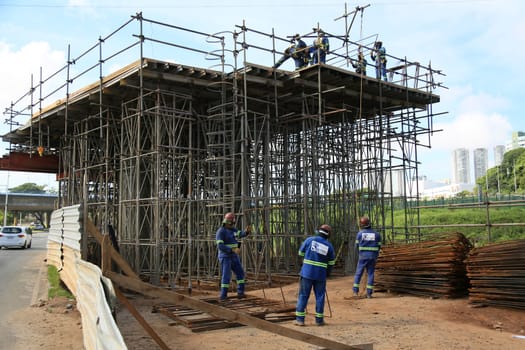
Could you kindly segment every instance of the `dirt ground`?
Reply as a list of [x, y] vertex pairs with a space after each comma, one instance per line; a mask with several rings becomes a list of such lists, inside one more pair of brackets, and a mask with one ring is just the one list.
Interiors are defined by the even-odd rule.
[[16, 337], [16, 346], [11, 350], [30, 350], [34, 349], [45, 350], [84, 350], [82, 336], [81, 316], [79, 312], [76, 308], [76, 302], [63, 297], [59, 297], [52, 300], [43, 301], [39, 301], [33, 305], [12, 313], [8, 317], [8, 322]]
[[[352, 276], [328, 280], [329, 305], [325, 309], [327, 327], [315, 327], [312, 312], [315, 308], [312, 294], [308, 307], [307, 325], [303, 327], [294, 326], [291, 321], [280, 322], [281, 325], [350, 345], [373, 344], [373, 349], [384, 350], [435, 349], [467, 349], [504, 350], [525, 349], [525, 311], [488, 307], [474, 307], [468, 303], [468, 299], [436, 299], [421, 297], [395, 295], [377, 292], [372, 299], [351, 297]], [[250, 327], [241, 327], [195, 333], [162, 314], [151, 312], [156, 300], [132, 296], [131, 302], [170, 348], [190, 350], [215, 349], [249, 349], [266, 350], [319, 349], [315, 346]], [[29, 308], [12, 318], [12, 322], [28, 322], [31, 334], [21, 334], [18, 349], [83, 349], [82, 341], [80, 315], [76, 309], [67, 309], [68, 300], [56, 300]], [[154, 349], [159, 348], [126, 309], [122, 306], [117, 315], [117, 323], [130, 350]], [[297, 285], [290, 285], [282, 288], [265, 289], [266, 298], [281, 300], [295, 304]], [[263, 292], [258, 290], [247, 294], [263, 297]]]

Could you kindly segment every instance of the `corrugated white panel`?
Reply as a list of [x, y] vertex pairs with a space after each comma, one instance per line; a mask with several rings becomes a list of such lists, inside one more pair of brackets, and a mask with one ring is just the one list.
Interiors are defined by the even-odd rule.
[[80, 251], [81, 229], [80, 220], [81, 222], [81, 216], [80, 205], [77, 205], [64, 208], [63, 225], [63, 244], [69, 247]]
[[[78, 278], [77, 295], [77, 305], [82, 316], [82, 325], [83, 331], [84, 347], [89, 350], [94, 349], [106, 349], [111, 350], [128, 349], [117, 326], [113, 318], [109, 307], [105, 297], [101, 280], [102, 276], [101, 270], [95, 265], [79, 259], [77, 261]], [[107, 279], [104, 283], [108, 283]]]
[[65, 207], [54, 211], [51, 216], [50, 227], [47, 246], [47, 256], [48, 264], [56, 266], [59, 271], [61, 279], [75, 296], [77, 300], [77, 305], [82, 317], [84, 349], [92, 350], [106, 349], [111, 350], [127, 349], [120, 332], [113, 318], [111, 310], [106, 300], [102, 280], [110, 295], [109, 302], [113, 306], [116, 299], [111, 281], [103, 277], [99, 268], [95, 265], [81, 260], [80, 245], [82, 234], [81, 220], [82, 216], [80, 205]]
[[47, 263], [48, 265], [52, 265], [59, 269], [62, 267], [61, 252], [61, 246], [58, 242], [48, 241], [47, 248], [47, 257], [46, 255]]
[[80, 258], [80, 252], [63, 245], [62, 247], [63, 251], [62, 258], [63, 267], [60, 273], [61, 280], [65, 283], [69, 290], [75, 295], [77, 295], [77, 282], [79, 277], [78, 274], [76, 263]]
[[48, 237], [48, 241], [53, 241], [59, 243], [63, 242], [62, 241], [63, 219], [63, 211], [65, 211], [61, 208], [52, 212], [50, 220], [50, 225]]

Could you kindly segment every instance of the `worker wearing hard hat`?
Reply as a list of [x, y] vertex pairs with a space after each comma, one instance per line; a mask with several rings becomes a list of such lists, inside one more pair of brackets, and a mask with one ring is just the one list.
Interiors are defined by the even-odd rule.
[[312, 64], [322, 63], [326, 63], [326, 56], [329, 52], [329, 40], [325, 32], [321, 29], [313, 28], [314, 32], [317, 32], [317, 38], [313, 40], [313, 45], [311, 49], [312, 53]]
[[315, 313], [315, 321], [316, 325], [321, 326], [325, 325], [324, 318], [324, 309], [326, 289], [326, 280], [335, 264], [335, 255], [333, 246], [328, 240], [331, 234], [332, 228], [328, 225], [323, 223], [316, 232], [318, 235], [307, 238], [302, 244], [299, 250], [299, 256], [303, 257], [303, 264], [300, 273], [300, 280], [299, 293], [296, 308], [296, 319], [294, 324], [300, 326], [304, 326], [306, 313], [306, 308], [312, 288], [313, 288], [316, 300]]
[[367, 216], [362, 216], [359, 221], [360, 230], [357, 234], [355, 244], [359, 251], [359, 257], [354, 279], [353, 290], [354, 296], [358, 296], [360, 283], [361, 278], [365, 268], [366, 268], [368, 276], [366, 288], [367, 298], [371, 298], [373, 293], [374, 285], [374, 279], [375, 267], [381, 245], [381, 235], [377, 231], [373, 230], [371, 225], [370, 220]]
[[251, 226], [248, 226], [244, 232], [234, 227], [235, 221], [235, 213], [229, 212], [223, 216], [222, 226], [216, 231], [216, 241], [218, 248], [218, 255], [221, 267], [221, 284], [219, 301], [224, 302], [227, 298], [227, 294], [229, 289], [232, 271], [235, 273], [237, 281], [237, 296], [241, 298], [245, 297], [245, 273], [239, 257], [240, 251], [240, 244], [236, 239], [248, 236], [251, 232]]
[[373, 61], [375, 61], [376, 69], [376, 78], [380, 80], [382, 76], [385, 82], [386, 80], [387, 82], [386, 67], [387, 60], [386, 55], [386, 50], [381, 41], [376, 41], [374, 48], [370, 53], [370, 56]]
[[283, 64], [287, 60], [291, 57], [294, 61], [296, 70], [304, 67], [308, 65], [310, 58], [309, 48], [307, 47], [306, 43], [302, 40], [300, 35], [296, 34], [291, 41], [292, 44], [285, 50], [284, 54], [275, 64], [272, 68], [277, 68]]

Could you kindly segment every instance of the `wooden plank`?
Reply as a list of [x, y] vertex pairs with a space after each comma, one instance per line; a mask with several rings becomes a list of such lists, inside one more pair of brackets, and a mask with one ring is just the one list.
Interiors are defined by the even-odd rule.
[[162, 350], [171, 350], [167, 345], [146, 321], [129, 301], [118, 288], [114, 288], [117, 297], [121, 303], [125, 305], [132, 315], [136, 318], [139, 323], [146, 331], [159, 346]]
[[165, 302], [184, 305], [189, 307], [198, 309], [213, 315], [232, 322], [236, 322], [307, 343], [335, 350], [362, 349], [373, 349], [372, 344], [364, 344], [352, 346], [299, 331], [278, 325], [243, 313], [239, 313], [218, 305], [214, 305], [192, 297], [154, 286], [136, 279], [124, 276], [113, 272], [109, 272], [108, 276], [113, 282], [120, 286], [137, 292], [144, 295], [158, 298]]
[[[221, 318], [218, 318], [202, 311], [178, 305], [157, 305], [153, 307], [155, 312], [160, 312], [195, 332], [199, 332], [214, 329], [225, 328], [229, 328], [233, 326], [245, 326], [240, 323], [232, 323]], [[232, 299], [226, 304], [221, 304], [221, 306], [240, 311], [240, 310], [252, 316], [272, 322], [280, 322], [295, 319], [295, 305], [283, 305], [282, 303], [252, 296], [242, 299]], [[200, 300], [217, 305], [217, 298], [200, 298]]]
[[[134, 278], [139, 280], [139, 277], [127, 262], [115, 249], [112, 245], [109, 245], [109, 252], [112, 259], [113, 259], [126, 275]], [[86, 222], [87, 227], [87, 231], [94, 237], [101, 246], [103, 245], [103, 239], [104, 237], [96, 227], [91, 220], [87, 219]]]

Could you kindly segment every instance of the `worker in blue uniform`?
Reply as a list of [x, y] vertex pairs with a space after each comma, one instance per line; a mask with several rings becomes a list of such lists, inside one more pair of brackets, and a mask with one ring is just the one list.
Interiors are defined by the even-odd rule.
[[248, 236], [251, 232], [251, 228], [250, 224], [243, 232], [234, 227], [236, 214], [229, 212], [224, 215], [222, 226], [216, 231], [216, 241], [218, 249], [218, 255], [221, 267], [221, 284], [219, 301], [225, 301], [227, 298], [228, 291], [230, 284], [232, 270], [235, 273], [237, 281], [237, 296], [241, 298], [245, 297], [245, 273], [239, 256], [240, 252], [240, 244], [237, 239]]
[[385, 82], [387, 80], [387, 76], [386, 65], [387, 61], [386, 54], [386, 50], [381, 41], [377, 41], [374, 46], [374, 49], [370, 51], [370, 56], [373, 61], [375, 61], [376, 69], [376, 78], [380, 80], [382, 76]]
[[301, 38], [299, 34], [296, 34], [291, 41], [292, 44], [286, 49], [283, 56], [274, 64], [273, 68], [277, 68], [283, 64], [287, 60], [291, 57], [294, 61], [296, 70], [307, 66], [310, 60], [310, 56], [309, 49], [306, 44]]
[[380, 233], [372, 229], [370, 219], [366, 216], [364, 216], [359, 219], [360, 230], [357, 234], [355, 244], [359, 251], [359, 255], [358, 262], [354, 278], [353, 290], [354, 296], [358, 296], [359, 292], [360, 281], [365, 268], [366, 268], [368, 277], [366, 286], [367, 298], [371, 298], [373, 293], [374, 285], [374, 276], [376, 263], [382, 243]]
[[332, 230], [328, 224], [322, 224], [317, 231], [317, 235], [307, 238], [302, 244], [299, 250], [299, 256], [303, 257], [303, 264], [300, 273], [300, 280], [299, 293], [296, 308], [296, 319], [294, 324], [300, 326], [304, 326], [306, 313], [306, 308], [312, 288], [313, 288], [316, 300], [315, 312], [315, 319], [316, 325], [321, 326], [325, 325], [324, 318], [324, 309], [326, 289], [326, 279], [329, 277], [335, 263], [335, 255], [333, 246], [328, 240]]
[[313, 28], [314, 32], [317, 31], [317, 38], [313, 40], [313, 44], [311, 48], [312, 60], [311, 59], [312, 64], [322, 63], [326, 63], [326, 56], [329, 52], [329, 40], [326, 34], [322, 29]]
[[366, 70], [367, 62], [365, 58], [361, 48], [359, 48], [358, 54], [357, 61], [355, 61], [351, 59], [351, 63], [357, 74], [366, 75]]

